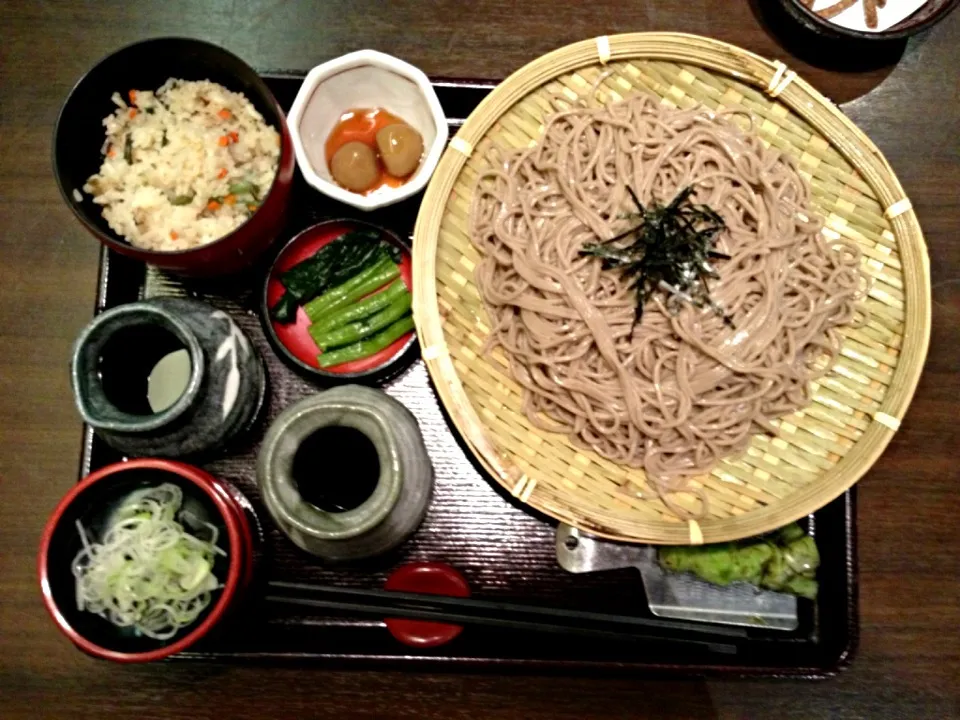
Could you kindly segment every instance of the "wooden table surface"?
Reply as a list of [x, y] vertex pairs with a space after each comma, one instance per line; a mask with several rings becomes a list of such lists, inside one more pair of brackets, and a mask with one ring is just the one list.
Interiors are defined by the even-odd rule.
[[[0, 718], [218, 717], [429, 718], [537, 719], [657, 717], [790, 718], [940, 718], [960, 716], [960, 557], [958, 549], [960, 418], [960, 160], [960, 12], [923, 36], [878, 52], [825, 47], [783, 33], [776, 16], [766, 14], [770, 0], [527, 0], [523, 3], [447, 0], [286, 2], [282, 0], [169, 0], [155, 3], [3, 0], [0, 4], [0, 504]], [[261, 69], [303, 69], [348, 51], [371, 46], [404, 58], [434, 75], [499, 78], [554, 47], [600, 34], [645, 30], [677, 30], [712, 36], [787, 62], [836, 100], [885, 153], [917, 209], [932, 255], [933, 339], [927, 366], [909, 413], [886, 453], [859, 486], [862, 645], [852, 668], [835, 679], [820, 683], [551, 678], [332, 671], [306, 667], [223, 666], [191, 664], [127, 667], [95, 661], [75, 650], [56, 630], [41, 605], [35, 577], [35, 553], [43, 521], [75, 479], [81, 429], [68, 386], [67, 359], [72, 340], [91, 315], [99, 251], [61, 202], [50, 171], [50, 137], [58, 107], [79, 75], [105, 53], [146, 36], [184, 34], [220, 43]]]

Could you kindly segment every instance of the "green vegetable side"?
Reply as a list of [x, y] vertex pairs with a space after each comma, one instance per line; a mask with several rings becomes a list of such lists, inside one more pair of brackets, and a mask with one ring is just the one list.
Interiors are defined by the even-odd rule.
[[306, 304], [304, 308], [312, 323], [322, 320], [326, 314], [347, 306], [368, 295], [399, 276], [399, 268], [391, 259], [383, 259], [375, 265], [366, 269], [353, 277], [346, 282], [330, 290]]
[[770, 590], [792, 594], [809, 599], [816, 599], [818, 586], [815, 578], [820, 559], [814, 539], [794, 523], [770, 535], [737, 543], [722, 543], [698, 547], [694, 546], [663, 547], [659, 551], [659, 563], [666, 570], [674, 572], [689, 572], [710, 583], [725, 586], [738, 580]]
[[321, 367], [326, 368], [368, 357], [382, 350], [414, 329], [413, 317], [409, 314], [390, 325], [384, 330], [369, 338], [347, 346], [328, 352], [323, 353], [318, 356], [318, 361]]
[[309, 258], [283, 273], [279, 280], [287, 290], [270, 312], [274, 319], [281, 323], [289, 323], [295, 320], [297, 308], [330, 289], [345, 282], [367, 268], [384, 260], [399, 261], [399, 252], [388, 243], [379, 242], [379, 234], [371, 230], [349, 232], [330, 242]]
[[387, 288], [349, 306], [329, 313], [324, 317], [318, 316], [318, 320], [311, 325], [310, 330], [311, 334], [324, 333], [363, 319], [387, 307], [394, 301], [409, 293], [402, 279], [396, 278]]
[[270, 311], [274, 319], [282, 323], [294, 322], [298, 306], [302, 305], [311, 323], [309, 331], [321, 352], [318, 356], [318, 364], [324, 368], [366, 358], [379, 352], [414, 329], [411, 313], [411, 294], [400, 275], [398, 264], [400, 257], [399, 249], [380, 240], [376, 231], [354, 231], [340, 237], [325, 246], [313, 256], [286, 271], [279, 279], [287, 291]]
[[411, 296], [409, 291], [403, 293], [383, 309], [368, 317], [325, 332], [315, 331], [311, 326], [311, 334], [319, 348], [324, 351], [358, 341], [383, 329], [409, 314], [411, 309]]

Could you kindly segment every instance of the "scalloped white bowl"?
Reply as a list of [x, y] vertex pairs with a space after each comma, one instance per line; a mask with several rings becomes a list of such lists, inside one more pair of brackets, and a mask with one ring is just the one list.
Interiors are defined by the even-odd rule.
[[[314, 67], [306, 76], [288, 115], [288, 123], [298, 165], [306, 181], [323, 194], [359, 209], [367, 211], [393, 204], [414, 195], [423, 189], [434, 171], [448, 139], [448, 125], [436, 94], [427, 76], [417, 68], [395, 57], [372, 50], [362, 50], [348, 54]], [[353, 108], [383, 108], [407, 122], [420, 133], [424, 141], [424, 158], [414, 175], [403, 185], [397, 188], [382, 187], [368, 196], [352, 192], [335, 184], [324, 157], [310, 158], [303, 141], [321, 148], [343, 113]]]

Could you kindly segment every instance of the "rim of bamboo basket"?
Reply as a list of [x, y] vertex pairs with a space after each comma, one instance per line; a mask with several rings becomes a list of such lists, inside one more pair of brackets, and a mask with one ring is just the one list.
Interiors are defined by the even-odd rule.
[[[928, 253], [919, 223], [896, 175], [877, 147], [832, 102], [779, 61], [772, 61], [722, 41], [682, 33], [628, 33], [584, 40], [555, 50], [533, 61], [509, 76], [471, 113], [443, 155], [424, 196], [415, 227], [413, 251], [414, 279], [413, 313], [425, 361], [440, 398], [459, 433], [486, 471], [503, 487], [527, 505], [558, 520], [598, 536], [619, 541], [665, 544], [689, 544], [733, 540], [765, 533], [815, 511], [849, 489], [876, 461], [898, 428], [919, 381], [930, 338], [930, 286]], [[802, 118], [844, 158], [868, 185], [892, 226], [902, 267], [904, 313], [902, 343], [892, 377], [875, 416], [844, 457], [818, 477], [779, 500], [738, 515], [684, 522], [662, 517], [652, 520], [599, 510], [581, 513], [574, 503], [543, 490], [543, 483], [519, 474], [492, 440], [466, 393], [447, 346], [438, 304], [436, 258], [440, 228], [451, 194], [472, 151], [498, 121], [520, 101], [549, 82], [573, 72], [624, 60], [673, 62], [700, 67], [762, 90]]]

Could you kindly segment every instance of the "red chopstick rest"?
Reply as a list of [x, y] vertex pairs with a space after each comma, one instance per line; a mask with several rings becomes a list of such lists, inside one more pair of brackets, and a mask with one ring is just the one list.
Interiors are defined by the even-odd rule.
[[[470, 597], [470, 589], [466, 579], [453, 567], [444, 563], [423, 562], [404, 565], [391, 574], [384, 585], [385, 590], [410, 592], [457, 597]], [[399, 618], [386, 618], [385, 622], [389, 631], [398, 641], [412, 647], [421, 648], [429, 648], [441, 646], [455, 639], [462, 632], [463, 627], [459, 625]]]

